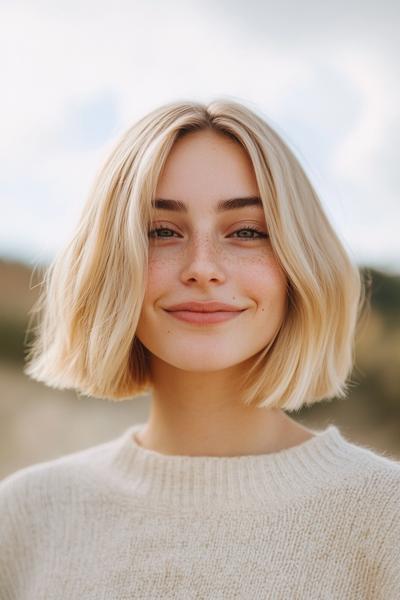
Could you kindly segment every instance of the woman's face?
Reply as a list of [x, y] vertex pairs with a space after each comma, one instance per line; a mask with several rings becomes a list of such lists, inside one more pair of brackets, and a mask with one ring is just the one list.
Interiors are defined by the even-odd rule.
[[[210, 372], [232, 367], [250, 358], [266, 346], [282, 323], [286, 310], [286, 278], [275, 257], [268, 236], [268, 227], [261, 204], [217, 211], [217, 204], [228, 199], [258, 197], [259, 192], [251, 162], [246, 153], [238, 143], [223, 135], [210, 131], [191, 132], [176, 142], [169, 155], [157, 186], [156, 198], [178, 201], [186, 207], [186, 211], [162, 207], [162, 202], [154, 211], [149, 237], [148, 282], [136, 335], [152, 354], [152, 360], [160, 360], [184, 371]], [[214, 323], [194, 323], [181, 320], [166, 310], [176, 304], [190, 301], [203, 302], [215, 301], [228, 304], [242, 311], [232, 313], [234, 318]], [[245, 230], [253, 227], [261, 233]]]

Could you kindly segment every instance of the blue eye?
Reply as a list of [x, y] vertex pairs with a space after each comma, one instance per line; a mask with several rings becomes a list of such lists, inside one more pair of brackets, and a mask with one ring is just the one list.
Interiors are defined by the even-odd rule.
[[[164, 227], [159, 227], [149, 230], [148, 235], [150, 237], [157, 237], [155, 234], [161, 231], [168, 231], [173, 233], [177, 233], [172, 230], [168, 228]], [[168, 238], [173, 236], [165, 236], [168, 237]], [[162, 237], [164, 237], [163, 235]]]
[[[233, 235], [243, 231], [258, 234], [259, 237], [255, 237], [248, 235], [242, 237], [238, 237], [238, 239], [245, 240], [253, 240], [261, 238], [265, 239], [269, 237], [267, 234], [253, 227], [245, 227], [237, 230], [230, 235]], [[150, 238], [161, 239], [168, 239], [173, 237], [172, 235], [162, 236], [157, 236], [156, 234], [162, 231], [167, 231], [172, 234], [176, 233], [174, 234], [180, 235], [173, 230], [169, 228], [165, 227], [157, 227], [149, 230], [148, 235]]]
[[[238, 233], [242, 231], [250, 232], [252, 233], [256, 233], [262, 238], [269, 238], [268, 234], [265, 233], [255, 228], [251, 227], [245, 227], [235, 231], [234, 233]], [[247, 235], [245, 237], [241, 237], [238, 239], [250, 239], [248, 240], [259, 239]]]

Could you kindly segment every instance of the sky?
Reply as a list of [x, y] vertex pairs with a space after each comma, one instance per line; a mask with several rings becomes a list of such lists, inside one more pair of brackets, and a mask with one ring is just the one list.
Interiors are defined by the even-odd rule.
[[295, 152], [319, 194], [324, 209], [354, 262], [400, 274], [400, 171], [398, 167], [400, 130], [400, 35], [400, 5], [397, 1], [349, 2], [242, 0], [117, 0], [107, 2], [87, 0], [0, 1], [0, 69], [3, 90], [0, 95], [0, 257], [19, 259], [32, 265], [50, 261], [71, 236], [92, 183], [102, 162], [121, 134], [138, 119], [161, 104], [177, 100], [210, 101], [218, 97], [236, 100], [254, 109], [272, 125]]

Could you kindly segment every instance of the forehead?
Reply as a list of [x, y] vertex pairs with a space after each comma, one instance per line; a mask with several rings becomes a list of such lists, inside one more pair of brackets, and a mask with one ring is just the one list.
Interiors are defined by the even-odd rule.
[[176, 142], [172, 148], [159, 178], [156, 190], [156, 197], [176, 199], [187, 204], [191, 202], [198, 203], [216, 202], [222, 199], [251, 196], [259, 196], [259, 191], [254, 171], [251, 161], [243, 147], [238, 143], [225, 135], [208, 130], [188, 133]]

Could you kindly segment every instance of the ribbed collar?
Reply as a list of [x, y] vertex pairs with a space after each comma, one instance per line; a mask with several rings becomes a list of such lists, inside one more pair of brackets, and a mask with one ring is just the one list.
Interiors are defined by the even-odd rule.
[[331, 424], [323, 431], [312, 430], [316, 435], [303, 443], [275, 453], [229, 457], [165, 455], [145, 448], [137, 444], [134, 435], [146, 425], [141, 423], [129, 427], [115, 441], [112, 463], [114, 469], [118, 470], [124, 481], [124, 489], [134, 493], [136, 501], [143, 501], [148, 508], [181, 510], [250, 507], [258, 508], [262, 505], [270, 507], [298, 497], [304, 497], [329, 484], [340, 475], [353, 445], [343, 437], [336, 426]]

